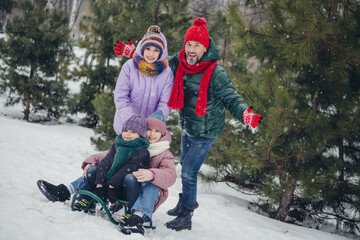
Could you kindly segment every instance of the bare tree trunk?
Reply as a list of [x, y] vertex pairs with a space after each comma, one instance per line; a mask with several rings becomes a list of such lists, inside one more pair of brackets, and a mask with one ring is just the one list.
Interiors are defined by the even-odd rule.
[[226, 61], [227, 47], [227, 40], [228, 34], [225, 34], [224, 39], [224, 43], [223, 58], [223, 64], [226, 65]]
[[53, 10], [57, 1], [58, 0], [48, 0], [46, 5], [46, 9], [49, 9], [50, 11]]
[[[343, 162], [344, 164], [344, 145], [343, 141], [344, 142], [342, 138], [338, 138], [339, 157], [339, 158], [342, 164]], [[340, 184], [344, 184], [345, 182], [345, 168], [342, 166], [340, 170], [340, 177], [339, 175]]]
[[23, 119], [27, 121], [29, 121], [30, 109], [30, 103], [29, 99], [26, 99], [25, 101], [26, 105], [24, 111], [23, 110], [24, 115]]
[[275, 219], [284, 222], [289, 212], [291, 205], [292, 197], [295, 190], [296, 184], [296, 180], [295, 178], [291, 178], [289, 185], [285, 190], [285, 191], [282, 197], [281, 198], [280, 203]]
[[[91, 70], [93, 63], [93, 62], [95, 58], [95, 56], [94, 56], [96, 51], [95, 48], [96, 47], [92, 47], [90, 55], [91, 59], [90, 57], [90, 61], [89, 66]], [[94, 44], [94, 46], [97, 40], [97, 36], [95, 34], [93, 40]]]
[[[30, 110], [31, 100], [31, 96], [30, 92], [26, 92], [28, 93], [24, 93], [25, 108], [23, 112], [24, 114], [23, 120], [29, 121]], [[29, 79], [25, 80], [31, 82], [31, 81], [34, 76], [34, 67], [32, 66], [31, 65], [30, 70]], [[25, 83], [28, 84], [28, 83], [29, 82]]]
[[79, 9], [79, 5], [82, 3], [78, 0], [73, 0], [71, 8], [70, 19], [69, 24], [69, 28], [72, 29], [75, 24], [78, 14]]

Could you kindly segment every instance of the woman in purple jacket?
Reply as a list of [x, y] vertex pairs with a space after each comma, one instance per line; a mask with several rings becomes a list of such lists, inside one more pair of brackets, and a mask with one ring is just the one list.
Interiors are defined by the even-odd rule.
[[[158, 110], [162, 111], [166, 119], [171, 109], [167, 105], [172, 89], [174, 76], [172, 71], [168, 65], [168, 55], [166, 38], [160, 31], [158, 26], [153, 25], [149, 27], [147, 32], [136, 48], [135, 54], [130, 53], [129, 55], [135, 55], [123, 65], [117, 81], [114, 96], [114, 100], [116, 108], [116, 112], [114, 118], [114, 129], [117, 134], [121, 133], [123, 124], [132, 114], [139, 114], [147, 118], [154, 112]], [[120, 42], [114, 46], [120, 46]], [[114, 48], [115, 52], [118, 48]]]

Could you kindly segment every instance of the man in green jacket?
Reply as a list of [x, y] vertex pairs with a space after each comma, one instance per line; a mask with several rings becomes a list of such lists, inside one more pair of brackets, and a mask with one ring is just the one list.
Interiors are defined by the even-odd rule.
[[181, 174], [182, 182], [182, 193], [179, 194], [179, 201], [176, 207], [168, 211], [168, 214], [177, 217], [175, 219], [166, 223], [166, 227], [176, 230], [191, 229], [191, 223], [192, 213], [198, 205], [196, 201], [197, 189], [197, 178], [198, 172], [205, 159], [206, 156], [212, 145], [224, 129], [225, 121], [225, 108], [236, 118], [240, 121], [255, 128], [260, 120], [261, 116], [253, 113], [241, 96], [237, 93], [231, 81], [229, 76], [223, 67], [216, 63], [219, 58], [219, 54], [214, 42], [209, 36], [207, 31], [205, 18], [197, 18], [187, 32], [184, 41], [185, 48], [175, 55], [169, 58], [169, 65], [175, 74], [174, 86], [168, 104], [168, 106], [175, 110], [179, 110], [179, 119], [182, 132], [180, 161], [182, 168]]

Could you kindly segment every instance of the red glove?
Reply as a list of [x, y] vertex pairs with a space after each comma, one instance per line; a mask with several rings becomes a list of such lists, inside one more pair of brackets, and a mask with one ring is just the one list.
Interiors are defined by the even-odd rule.
[[128, 43], [130, 45], [127, 45], [124, 43], [120, 41], [119, 41], [115, 44], [113, 49], [114, 49], [116, 55], [130, 57], [128, 58], [132, 58], [134, 54], [136, 48], [133, 44], [129, 38]]
[[251, 105], [248, 109], [243, 112], [243, 120], [246, 125], [250, 125], [251, 127], [256, 128], [261, 121], [260, 120], [262, 119], [261, 115], [255, 114], [251, 112], [253, 108]]

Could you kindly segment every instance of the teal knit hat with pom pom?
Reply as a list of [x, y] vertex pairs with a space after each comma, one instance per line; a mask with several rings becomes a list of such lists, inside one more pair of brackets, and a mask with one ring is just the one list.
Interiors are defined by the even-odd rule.
[[159, 131], [162, 135], [165, 135], [166, 131], [166, 121], [164, 116], [161, 110], [158, 110], [150, 115], [147, 119], [147, 129], [155, 129]]

